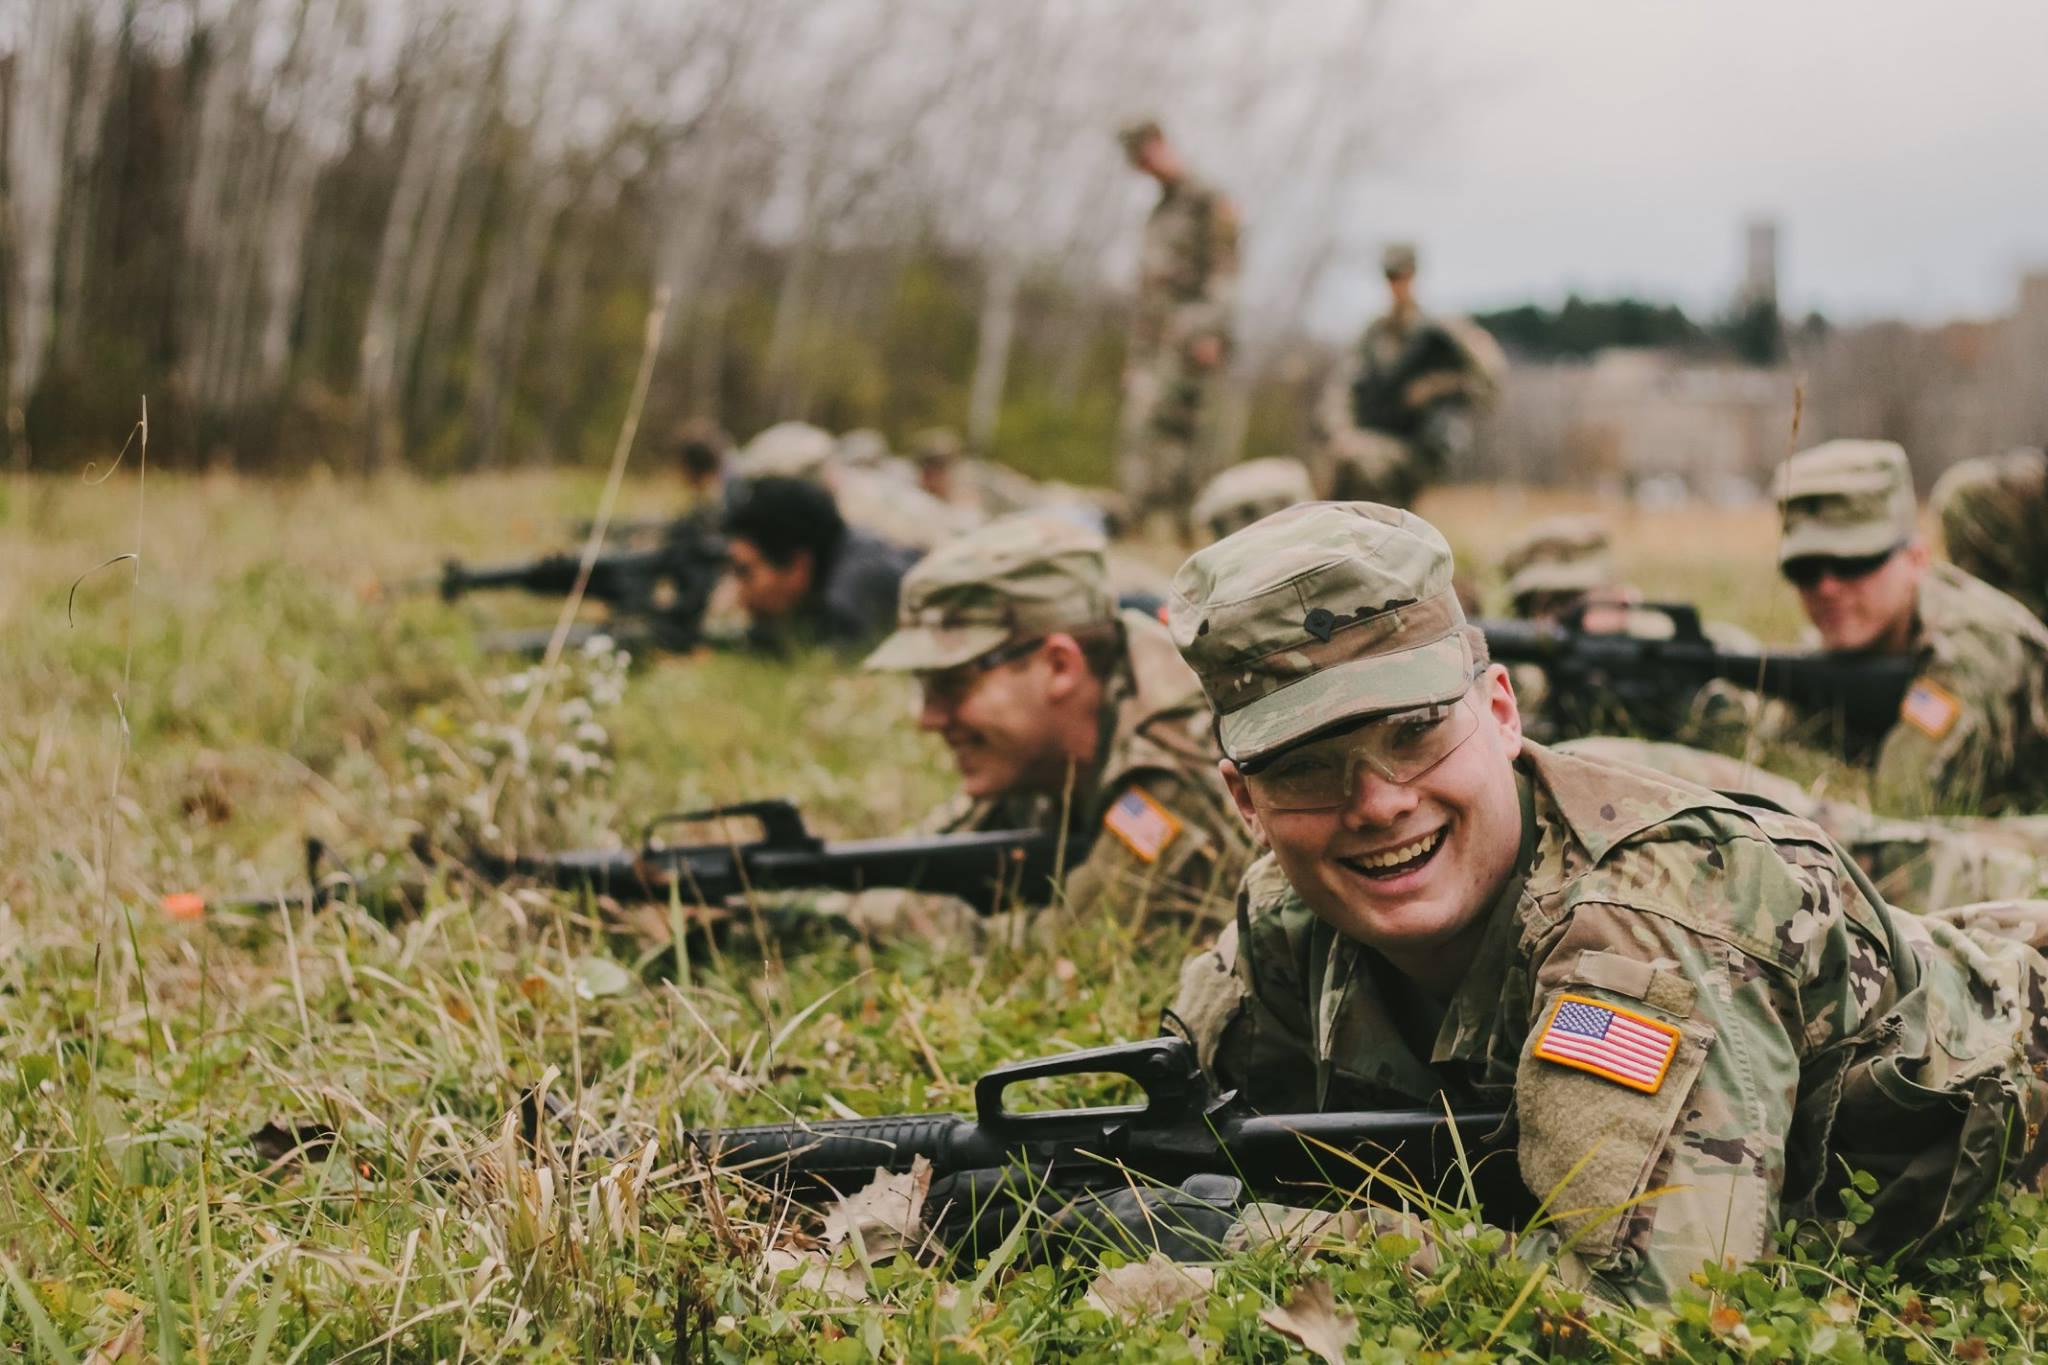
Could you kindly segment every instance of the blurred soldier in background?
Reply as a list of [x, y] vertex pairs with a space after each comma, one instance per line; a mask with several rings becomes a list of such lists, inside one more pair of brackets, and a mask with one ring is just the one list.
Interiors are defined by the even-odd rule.
[[[1499, 566], [1511, 617], [1562, 625], [1576, 613], [1576, 628], [1592, 634], [1621, 634], [1644, 639], [1668, 639], [1674, 631], [1670, 617], [1659, 611], [1634, 609], [1644, 600], [1641, 590], [1621, 579], [1613, 562], [1609, 532], [1598, 516], [1559, 515], [1534, 523], [1511, 543]], [[1694, 698], [1683, 736], [1696, 744], [1726, 732], [1740, 732], [1761, 719], [1783, 725], [1786, 715], [1778, 705], [1716, 681], [1706, 684]], [[1520, 663], [1507, 666], [1523, 719], [1533, 737], [1545, 742], [1563, 737], [1559, 718], [1545, 706], [1550, 698], [1550, 683], [1540, 664]], [[1728, 652], [1755, 653], [1763, 648], [1755, 636], [1727, 622], [1705, 621], [1701, 630], [1716, 647]], [[1617, 712], [1600, 727], [1627, 728], [1630, 718]]]
[[1872, 806], [1882, 814], [1916, 814], [1940, 808], [1962, 814], [2032, 811], [2048, 807], [2048, 629], [2015, 600], [1949, 564], [1933, 562], [1920, 531], [1907, 454], [1891, 441], [1837, 440], [1796, 455], [1779, 471], [1778, 498], [1782, 514], [1781, 571], [1795, 589], [1824, 649], [1842, 654], [1912, 655], [1921, 663], [1895, 724], [1867, 759], [1874, 766]]
[[1414, 295], [1416, 256], [1413, 246], [1393, 243], [1383, 253], [1383, 272], [1389, 291], [1390, 309], [1366, 329], [1349, 370], [1340, 368], [1318, 406], [1317, 425], [1324, 441], [1324, 493], [1335, 500], [1365, 499], [1404, 507], [1472, 446], [1477, 417], [1493, 401], [1506, 361], [1491, 337], [1466, 319], [1433, 318], [1422, 311]]
[[845, 523], [826, 487], [803, 479], [771, 476], [749, 479], [734, 491], [722, 522], [737, 601], [748, 617], [750, 639], [773, 649], [794, 643], [864, 648], [890, 628], [895, 618], [900, 583], [919, 555]]
[[1946, 471], [1934, 486], [1931, 502], [1941, 524], [1948, 557], [1960, 568], [2017, 600], [2038, 618], [2048, 621], [2048, 453], [2029, 447], [1998, 456], [1963, 460]]
[[[1064, 828], [1076, 841], [1062, 896], [1071, 912], [1141, 912], [1145, 905], [1187, 914], [1228, 899], [1249, 849], [1220, 777], [1210, 715], [1199, 686], [1156, 617], [1119, 609], [1107, 579], [1102, 537], [1058, 519], [1028, 514], [995, 522], [936, 550], [905, 579], [898, 628], [866, 662], [869, 668], [913, 674], [921, 687], [918, 725], [948, 745], [960, 778], [960, 795], [923, 823], [926, 831]], [[931, 928], [957, 916], [958, 907], [929, 896], [867, 892], [850, 907], [855, 919], [874, 928]]]
[[981, 520], [1032, 510], [1044, 499], [1041, 487], [1023, 473], [988, 460], [969, 457], [959, 434], [949, 427], [931, 427], [911, 438], [912, 457], [917, 467], [919, 485], [926, 493]]
[[[849, 465], [842, 457], [841, 444], [822, 429], [804, 422], [788, 421], [771, 426], [754, 436], [737, 459], [737, 472], [746, 479], [770, 477], [799, 479], [817, 483], [829, 491], [845, 521], [897, 545], [925, 550], [972, 525], [974, 518], [938, 500], [906, 479], [898, 479], [878, 468]], [[869, 442], [855, 441], [856, 454]]]
[[1209, 481], [1196, 500], [1190, 517], [1197, 531], [1216, 541], [1270, 514], [1315, 498], [1310, 472], [1302, 462], [1290, 457], [1271, 457], [1249, 461], [1226, 468]]
[[1137, 523], [1161, 509], [1183, 518], [1201, 474], [1198, 441], [1231, 349], [1233, 304], [1239, 268], [1239, 229], [1236, 209], [1227, 196], [1192, 177], [1153, 120], [1124, 127], [1119, 136], [1132, 166], [1158, 181], [1162, 192], [1144, 231], [1132, 330], [1126, 359], [1116, 481]]

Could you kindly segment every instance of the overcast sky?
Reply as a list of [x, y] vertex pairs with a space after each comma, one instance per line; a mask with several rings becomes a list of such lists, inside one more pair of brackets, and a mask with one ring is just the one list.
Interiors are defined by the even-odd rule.
[[1470, 309], [1528, 298], [1630, 290], [1716, 308], [1740, 280], [1743, 220], [1764, 213], [1781, 221], [1780, 295], [1789, 312], [1817, 308], [1839, 318], [1904, 315], [1927, 319], [2004, 312], [2021, 267], [2048, 268], [2048, 4], [2005, 0], [1416, 0], [1398, 26], [1431, 72], [1433, 130], [1415, 151], [1392, 158], [1370, 187], [1370, 217], [1424, 244], [1427, 300], [1440, 308]]

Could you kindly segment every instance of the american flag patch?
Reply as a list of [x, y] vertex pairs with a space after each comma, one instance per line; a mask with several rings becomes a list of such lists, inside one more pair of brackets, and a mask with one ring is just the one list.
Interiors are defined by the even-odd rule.
[[1939, 740], [1951, 729], [1961, 713], [1961, 705], [1955, 697], [1935, 683], [1923, 679], [1914, 682], [1901, 702], [1900, 717], [1934, 739]]
[[1154, 862], [1182, 829], [1179, 820], [1141, 790], [1134, 787], [1128, 790], [1111, 805], [1104, 818], [1104, 827], [1115, 835], [1138, 857], [1148, 863]]
[[1560, 996], [1534, 1052], [1537, 1057], [1591, 1073], [1645, 1093], [1654, 1093], [1660, 1088], [1681, 1036], [1677, 1028], [1588, 998], [1568, 994]]

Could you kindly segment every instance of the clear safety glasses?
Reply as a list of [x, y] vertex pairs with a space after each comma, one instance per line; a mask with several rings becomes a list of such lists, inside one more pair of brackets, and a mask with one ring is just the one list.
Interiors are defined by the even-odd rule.
[[1348, 731], [1285, 750], [1242, 769], [1246, 780], [1263, 805], [1275, 811], [1309, 811], [1343, 806], [1351, 801], [1366, 768], [1395, 785], [1412, 782], [1443, 761], [1472, 735], [1480, 724], [1476, 708], [1468, 704], [1470, 690], [1455, 701], [1377, 719]]

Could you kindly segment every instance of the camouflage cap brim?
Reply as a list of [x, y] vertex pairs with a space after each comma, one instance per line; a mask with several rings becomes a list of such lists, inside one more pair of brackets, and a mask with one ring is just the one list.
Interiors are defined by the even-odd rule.
[[1476, 667], [1469, 638], [1461, 631], [1395, 654], [1373, 654], [1320, 670], [1221, 717], [1218, 731], [1225, 755], [1238, 762], [1253, 760], [1343, 722], [1380, 713], [1407, 710], [1454, 700], [1470, 688]]
[[1539, 562], [1528, 564], [1509, 578], [1506, 584], [1506, 594], [1512, 602], [1532, 593], [1577, 593], [1588, 592], [1607, 586], [1614, 578], [1611, 569], [1604, 559], [1589, 559], [1573, 562]]
[[999, 647], [1012, 638], [1014, 631], [999, 624], [966, 624], [950, 627], [913, 626], [899, 629], [884, 640], [864, 661], [863, 668], [876, 671], [913, 672], [941, 671], [965, 664]]
[[1882, 521], [1832, 524], [1815, 519], [1797, 520], [1784, 531], [1779, 547], [1779, 562], [1781, 566], [1794, 560], [1809, 557], [1860, 558], [1884, 554], [1911, 537], [1899, 527]]

